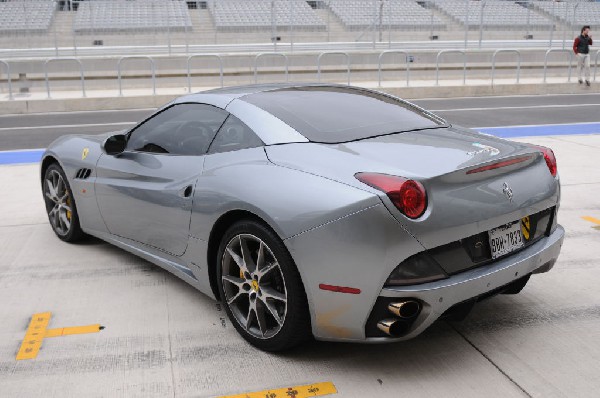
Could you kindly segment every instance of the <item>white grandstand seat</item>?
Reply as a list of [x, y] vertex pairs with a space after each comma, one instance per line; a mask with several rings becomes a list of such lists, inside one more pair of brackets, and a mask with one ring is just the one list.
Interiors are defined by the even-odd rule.
[[143, 30], [181, 30], [190, 29], [192, 25], [186, 2], [182, 1], [105, 1], [87, 1], [79, 3], [73, 27], [74, 31], [83, 33], [94, 31], [103, 31], [107, 32], [114, 31]]
[[593, 27], [600, 27], [600, 3], [596, 2], [565, 2], [543, 1], [537, 1], [533, 3], [536, 8], [548, 14], [552, 17], [564, 23], [579, 26], [589, 25]]
[[525, 28], [534, 29], [548, 29], [554, 24], [551, 20], [531, 9], [528, 16], [528, 9], [521, 5], [511, 1], [469, 1], [467, 9], [465, 1], [447, 0], [434, 0], [435, 6], [459, 23], [463, 25], [468, 24], [469, 28], [479, 27], [482, 20], [484, 29], [521, 29]]
[[325, 25], [310, 6], [304, 0], [259, 0], [255, 1], [233, 0], [217, 0], [209, 4], [209, 8], [215, 24], [218, 29], [245, 28], [269, 28], [273, 25], [278, 26], [292, 26], [305, 29], [324, 29]]
[[382, 26], [398, 29], [430, 29], [433, 23], [433, 28], [437, 30], [444, 29], [446, 25], [436, 16], [432, 16], [431, 10], [425, 9], [415, 1], [411, 0], [384, 0], [382, 5], [379, 0], [332, 0], [328, 2], [330, 10], [334, 13], [345, 26], [352, 29], [361, 29], [381, 23]]
[[55, 12], [55, 4], [51, 1], [9, 1], [7, 2], [0, 2], [0, 32], [6, 33], [13, 32], [46, 32], [49, 28], [52, 22]]

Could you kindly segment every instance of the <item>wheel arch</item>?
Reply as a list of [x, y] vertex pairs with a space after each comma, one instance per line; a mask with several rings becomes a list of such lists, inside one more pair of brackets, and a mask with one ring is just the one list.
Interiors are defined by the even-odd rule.
[[214, 296], [218, 299], [220, 296], [217, 283], [217, 258], [219, 246], [222, 238], [225, 233], [231, 226], [240, 221], [246, 220], [258, 222], [272, 231], [278, 238], [283, 239], [268, 222], [258, 215], [250, 211], [238, 209], [228, 211], [219, 217], [213, 225], [212, 229], [209, 236], [207, 254], [207, 261], [210, 286]]
[[44, 179], [44, 178], [46, 171], [51, 164], [55, 163], [62, 167], [59, 162], [57, 158], [52, 155], [46, 155], [43, 159], [41, 163], [40, 174], [40, 180], [42, 184]]

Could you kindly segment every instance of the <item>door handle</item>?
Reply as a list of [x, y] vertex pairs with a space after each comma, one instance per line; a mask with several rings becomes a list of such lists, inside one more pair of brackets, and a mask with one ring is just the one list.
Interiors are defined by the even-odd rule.
[[181, 190], [180, 190], [179, 194], [181, 197], [188, 198], [192, 196], [193, 191], [193, 187], [194, 186], [190, 185], [188, 186], [187, 186]]

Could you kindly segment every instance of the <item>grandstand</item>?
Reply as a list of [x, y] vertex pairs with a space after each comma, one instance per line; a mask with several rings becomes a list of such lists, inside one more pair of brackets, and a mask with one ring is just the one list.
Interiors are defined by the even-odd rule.
[[535, 1], [534, 4], [535, 8], [548, 15], [566, 24], [578, 26], [589, 25], [593, 27], [600, 27], [600, 2], [559, 2]]
[[38, 1], [16, 2], [11, 1], [9, 2], [0, 2], [0, 32], [8, 33], [12, 32], [16, 33], [21, 32], [46, 32], [49, 28], [53, 19], [55, 11], [54, 3], [49, 1]]
[[121, 31], [134, 30], [138, 31], [149, 30], [183, 30], [191, 28], [192, 24], [186, 3], [181, 1], [92, 1], [84, 1], [79, 4], [73, 26], [75, 32]]
[[210, 3], [209, 8], [213, 17], [215, 26], [218, 29], [224, 30], [242, 28], [268, 28], [286, 26], [293, 26], [294, 28], [325, 29], [325, 25], [306, 1], [292, 0], [259, 0], [255, 1], [233, 0], [223, 0]]
[[439, 17], [432, 15], [432, 11], [426, 9], [414, 1], [408, 0], [389, 0], [382, 2], [377, 1], [345, 0], [331, 0], [326, 3], [329, 7], [332, 13], [336, 15], [345, 27], [352, 29], [362, 29], [381, 24], [383, 26], [398, 29], [429, 29], [432, 27], [437, 30], [445, 29], [445, 26]]
[[544, 16], [539, 14], [534, 11], [523, 6], [524, 2], [502, 1], [469, 1], [469, 2], [453, 0], [434, 0], [433, 3], [435, 7], [463, 26], [468, 25], [469, 29], [478, 28], [483, 21], [483, 28], [487, 30], [510, 29], [549, 29], [554, 23]]

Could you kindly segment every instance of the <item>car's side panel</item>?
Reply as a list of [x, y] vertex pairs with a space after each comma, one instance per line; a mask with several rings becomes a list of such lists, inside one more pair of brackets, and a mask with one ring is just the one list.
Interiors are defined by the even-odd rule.
[[[284, 241], [295, 260], [302, 276], [311, 310], [313, 332], [316, 338], [361, 340], [365, 338], [365, 327], [366, 321], [386, 279], [397, 265], [410, 256], [423, 250], [422, 246], [394, 219], [383, 205], [379, 204], [336, 221], [288, 239]], [[359, 294], [349, 294], [333, 292], [320, 289], [318, 284], [327, 284], [361, 289]]]
[[197, 176], [202, 172], [203, 156], [178, 156], [131, 151], [115, 156], [104, 155], [99, 159], [97, 167], [96, 196], [102, 216], [110, 232], [115, 235], [140, 242], [178, 256], [185, 252], [187, 245], [193, 192]]
[[196, 185], [190, 234], [202, 240], [208, 240], [214, 222], [222, 215], [232, 210], [245, 210], [253, 213], [265, 220], [283, 240], [284, 239], [343, 217], [381, 202], [377, 195], [311, 174], [274, 165], [268, 161], [263, 148], [251, 148], [237, 151], [207, 155], [203, 172]]

